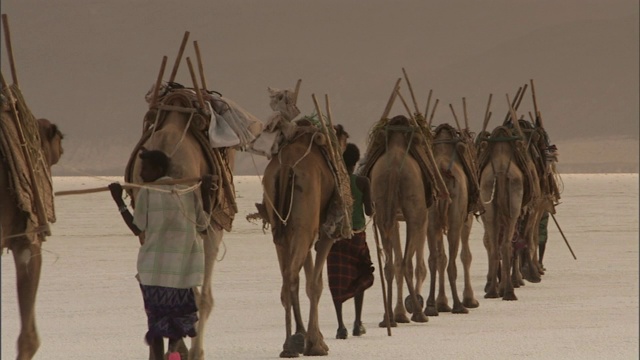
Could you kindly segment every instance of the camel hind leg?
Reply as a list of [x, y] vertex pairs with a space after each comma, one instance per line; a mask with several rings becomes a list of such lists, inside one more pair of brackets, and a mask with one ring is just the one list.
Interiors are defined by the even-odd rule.
[[213, 270], [223, 235], [223, 230], [209, 228], [207, 232], [203, 237], [204, 243], [205, 271], [203, 285], [200, 292], [196, 291], [196, 302], [198, 306], [198, 319], [196, 331], [197, 336], [191, 339], [191, 346], [189, 350], [189, 360], [204, 360], [204, 347], [203, 342], [206, 324], [213, 309], [214, 303], [211, 286]]
[[394, 224], [391, 231], [389, 232], [392, 249], [393, 259], [393, 271], [395, 280], [397, 296], [396, 297], [396, 304], [393, 311], [393, 317], [396, 323], [409, 323], [410, 321], [407, 315], [407, 312], [404, 306], [403, 299], [404, 274], [403, 267], [403, 252], [400, 240], [398, 222], [394, 220]]
[[427, 322], [428, 318], [424, 313], [417, 297], [417, 292], [416, 285], [413, 281], [413, 273], [412, 258], [417, 253], [417, 249], [420, 248], [424, 251], [424, 242], [426, 238], [426, 215], [421, 221], [411, 222], [407, 218], [407, 236], [404, 255], [402, 263], [403, 274], [406, 282], [410, 298], [412, 299], [414, 310], [410, 321], [419, 322]]
[[29, 244], [27, 238], [14, 240], [11, 247], [16, 267], [17, 282], [18, 302], [21, 320], [21, 328], [17, 343], [18, 351], [17, 360], [28, 360], [33, 358], [38, 349], [40, 344], [36, 328], [35, 309], [36, 296], [40, 278], [42, 265], [41, 248], [39, 244]]
[[470, 268], [472, 261], [472, 254], [470, 248], [469, 241], [473, 220], [473, 214], [468, 214], [465, 222], [463, 225], [461, 239], [461, 252], [460, 257], [463, 265], [464, 275], [463, 305], [467, 308], [475, 308], [479, 307], [479, 302], [475, 297], [470, 278]]
[[438, 249], [442, 247], [442, 230], [436, 226], [434, 222], [430, 222], [429, 224], [427, 237], [429, 250], [428, 262], [430, 275], [430, 280], [429, 293], [424, 312], [428, 316], [438, 316], [439, 314], [436, 304], [435, 295], [436, 291], [435, 288], [437, 283], [438, 269], [440, 254]]
[[328, 347], [324, 341], [324, 337], [320, 330], [319, 325], [318, 307], [323, 288], [323, 283], [322, 276], [325, 262], [332, 245], [332, 240], [321, 238], [316, 245], [316, 260], [313, 269], [312, 276], [307, 280], [311, 285], [309, 291], [310, 308], [308, 325], [307, 340], [305, 348], [304, 355], [310, 356], [328, 355]]
[[468, 313], [468, 309], [465, 308], [460, 300], [457, 288], [457, 264], [456, 264], [460, 242], [462, 226], [462, 224], [457, 224], [449, 227], [449, 230], [447, 236], [449, 248], [449, 259], [447, 268], [447, 272], [453, 301], [453, 307], [450, 311], [455, 314], [464, 314]]

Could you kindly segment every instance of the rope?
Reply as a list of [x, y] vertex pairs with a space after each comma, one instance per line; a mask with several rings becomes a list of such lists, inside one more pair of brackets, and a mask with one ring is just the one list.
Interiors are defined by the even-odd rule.
[[[263, 185], [263, 191], [265, 198], [280, 221], [286, 226], [289, 218], [291, 214], [293, 201], [294, 190], [295, 186], [291, 186], [291, 192], [289, 208], [286, 218], [283, 218], [274, 205], [268, 194], [265, 190], [261, 178], [260, 180]], [[306, 151], [291, 167], [292, 170], [310, 153], [315, 137], [319, 132], [314, 132], [311, 137], [308, 147]], [[282, 165], [281, 155], [282, 149], [278, 153], [278, 162]], [[295, 172], [293, 172], [292, 182], [296, 181], [295, 180]], [[255, 160], [254, 165], [255, 167]], [[253, 155], [252, 158], [253, 161]]]
[[486, 202], [483, 200], [482, 199], [482, 193], [479, 195], [481, 202], [486, 205], [491, 203], [493, 201], [496, 188], [497, 179], [494, 176], [492, 191], [490, 199]]

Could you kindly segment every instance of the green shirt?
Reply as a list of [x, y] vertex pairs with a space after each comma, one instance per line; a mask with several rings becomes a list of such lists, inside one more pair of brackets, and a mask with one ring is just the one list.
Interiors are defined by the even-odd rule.
[[364, 212], [363, 201], [363, 195], [356, 183], [357, 174], [350, 174], [350, 181], [351, 191], [353, 199], [352, 222], [352, 230], [363, 230], [366, 226], [365, 216]]

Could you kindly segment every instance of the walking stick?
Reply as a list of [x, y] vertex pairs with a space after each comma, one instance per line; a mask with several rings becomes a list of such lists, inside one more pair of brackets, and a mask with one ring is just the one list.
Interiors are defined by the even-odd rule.
[[569, 243], [557, 221], [553, 213], [550, 213], [554, 221], [564, 240], [572, 255], [575, 261], [577, 259]]
[[383, 303], [385, 311], [385, 319], [387, 327], [387, 332], [388, 336], [391, 336], [390, 319], [390, 310], [392, 310], [388, 306], [385, 284], [384, 276], [382, 268], [381, 253], [382, 250], [380, 245], [380, 241], [378, 235], [378, 228], [374, 217], [372, 216], [373, 220], [373, 224], [374, 236], [376, 244], [377, 255], [379, 267], [380, 276], [380, 280], [382, 288], [383, 299]]

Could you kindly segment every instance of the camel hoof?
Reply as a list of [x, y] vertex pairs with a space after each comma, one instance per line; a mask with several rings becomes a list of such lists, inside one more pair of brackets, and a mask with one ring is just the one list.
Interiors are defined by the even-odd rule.
[[468, 314], [469, 312], [470, 311], [461, 304], [459, 305], [454, 307], [451, 312], [454, 314]]
[[438, 312], [451, 312], [452, 310], [447, 303], [438, 303], [437, 306]]
[[541, 278], [539, 272], [535, 269], [531, 267], [527, 266], [522, 266], [521, 268], [521, 272], [523, 276], [524, 279], [532, 283], [537, 283], [541, 282]]
[[488, 292], [484, 295], [484, 298], [488, 299], [491, 298], [498, 298], [500, 297], [497, 291], [495, 289]]
[[[191, 348], [188, 353], [188, 357], [184, 357], [187, 359], [204, 359], [204, 351], [201, 349], [199, 349]], [[179, 352], [182, 358], [183, 353], [184, 352], [179, 350]], [[185, 347], [186, 349], [186, 346], [183, 342], [183, 344]]]
[[424, 313], [428, 316], [434, 316], [432, 317], [439, 316], [439, 315], [438, 311], [436, 307], [432, 305], [430, 306], [428, 305], [425, 309]]
[[302, 333], [296, 333], [292, 335], [291, 335], [288, 341], [288, 349], [299, 354], [303, 352], [304, 351], [305, 339], [305, 335]]
[[[380, 328], [386, 328], [388, 323], [385, 318], [384, 320], [380, 322], [379, 325]], [[397, 327], [397, 323], [395, 321], [391, 321], [389, 324], [389, 327]]]
[[348, 332], [346, 328], [342, 327], [343, 328], [338, 328], [336, 335], [336, 339], [347, 339], [348, 337]]
[[328, 355], [328, 347], [324, 342], [323, 340], [319, 340], [318, 343], [314, 344], [309, 344], [305, 350], [304, 353], [305, 356], [324, 356]]
[[393, 316], [395, 317], [394, 318], [395, 322], [400, 323], [410, 323], [410, 321], [406, 314], [397, 314]]
[[[407, 296], [406, 298], [405, 296], [404, 304], [407, 311], [411, 314], [413, 314], [413, 301], [411, 300], [411, 296]], [[416, 295], [420, 309], [422, 309], [424, 305], [424, 301], [423, 297], [419, 294]]]
[[467, 308], [471, 308], [471, 309], [480, 307], [479, 306], [479, 302], [474, 298], [469, 298], [471, 299], [464, 299], [463, 302], [463, 306], [465, 306]]
[[294, 358], [299, 357], [299, 354], [296, 352], [292, 352], [288, 350], [284, 350], [280, 353], [279, 357], [282, 358]]
[[514, 292], [507, 292], [503, 297], [502, 299], [505, 301], [514, 301], [518, 300]]
[[354, 325], [352, 333], [353, 336], [360, 336], [366, 334], [366, 329], [362, 323], [363, 322], [354, 322]]
[[419, 323], [424, 323], [428, 322], [428, 316], [421, 312], [417, 312], [413, 314], [411, 318], [411, 321]]

